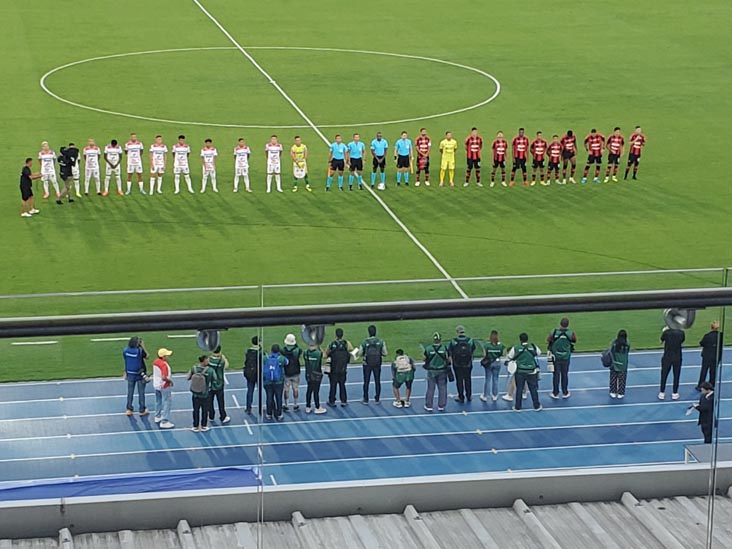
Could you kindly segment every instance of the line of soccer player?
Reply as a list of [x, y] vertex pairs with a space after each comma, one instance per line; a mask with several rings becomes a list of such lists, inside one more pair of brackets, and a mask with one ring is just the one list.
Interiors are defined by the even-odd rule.
[[[132, 193], [134, 175], [141, 194], [162, 193], [163, 177], [167, 167], [169, 150], [159, 134], [149, 148], [149, 186], [146, 191], [143, 175], [144, 146], [134, 133], [123, 147], [114, 139], [102, 149], [91, 138], [81, 152], [73, 143], [63, 149], [59, 157], [44, 140], [38, 157], [45, 198], [49, 197], [52, 185], [59, 203], [62, 196], [71, 196], [72, 186], [77, 197], [81, 197], [80, 167], [82, 156], [84, 161], [84, 194], [88, 195], [93, 181], [97, 195], [108, 196], [111, 178], [115, 178], [117, 193], [121, 195]], [[517, 171], [521, 172], [523, 185], [535, 186], [538, 180], [541, 185], [575, 183], [578, 147], [576, 134], [570, 129], [561, 137], [555, 133], [548, 143], [540, 130], [531, 142], [521, 127], [510, 146], [513, 161], [508, 182], [506, 165], [509, 151], [509, 144], [500, 130], [491, 144], [492, 160], [490, 186], [494, 187], [499, 169], [502, 186], [514, 186]], [[329, 192], [336, 176], [338, 190], [344, 190], [344, 171], [349, 170], [348, 190], [364, 188], [364, 161], [368, 150], [372, 161], [370, 185], [384, 191], [386, 187], [386, 169], [389, 143], [378, 131], [368, 149], [357, 132], [346, 145], [339, 134], [329, 146], [328, 169], [325, 190]], [[423, 127], [413, 143], [405, 130], [392, 148], [396, 171], [396, 186], [409, 185], [411, 174], [416, 174], [415, 186], [430, 185], [430, 158], [433, 142]], [[581, 180], [585, 184], [594, 165], [594, 181], [599, 184], [604, 150], [608, 152], [604, 182], [617, 181], [619, 166], [627, 143], [617, 126], [608, 138], [593, 128], [583, 141], [588, 156]], [[182, 175], [189, 193], [194, 193], [189, 160], [191, 149], [184, 135], [180, 135], [170, 151], [173, 157], [174, 193], [180, 193]], [[448, 130], [439, 144], [440, 155], [439, 186], [455, 186], [455, 170], [458, 142]], [[463, 141], [467, 162], [464, 186], [469, 186], [474, 171], [476, 184], [481, 187], [481, 161], [484, 141], [475, 127]], [[272, 192], [273, 179], [277, 192], [282, 192], [281, 177], [283, 146], [274, 134], [264, 148], [267, 173], [267, 192]], [[303, 181], [308, 192], [312, 190], [308, 173], [308, 148], [297, 135], [289, 151], [293, 165], [293, 192], [298, 191], [298, 182]], [[200, 153], [202, 169], [201, 193], [206, 192], [209, 180], [213, 191], [218, 192], [216, 169], [218, 152], [211, 139], [206, 139]], [[245, 191], [251, 192], [249, 173], [250, 148], [242, 137], [232, 151], [235, 161], [234, 192], [238, 192], [240, 179], [244, 181]], [[628, 140], [629, 148], [624, 178], [632, 171], [632, 177], [636, 180], [642, 150], [647, 138], [637, 126]], [[62, 192], [56, 177], [56, 162], [61, 166], [61, 177], [66, 186]], [[121, 162], [126, 157], [126, 191], [123, 191]], [[527, 163], [530, 154], [532, 158], [532, 173], [529, 179]], [[103, 183], [100, 176], [102, 163], [106, 169]]]

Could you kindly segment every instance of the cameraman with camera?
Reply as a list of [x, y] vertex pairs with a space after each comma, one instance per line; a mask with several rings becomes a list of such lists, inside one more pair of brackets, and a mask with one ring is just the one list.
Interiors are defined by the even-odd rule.
[[139, 411], [141, 417], [149, 414], [145, 404], [145, 387], [147, 380], [147, 374], [144, 361], [148, 356], [141, 338], [134, 336], [129, 339], [128, 345], [123, 351], [123, 356], [125, 364], [125, 368], [124, 377], [127, 381], [127, 392], [126, 415], [133, 416], [133, 401], [135, 389], [137, 387]]
[[59, 167], [59, 171], [60, 177], [64, 184], [64, 188], [57, 198], [56, 202], [59, 206], [63, 203], [61, 198], [67, 197], [69, 203], [73, 203], [74, 201], [71, 196], [71, 184], [73, 176], [73, 168], [78, 162], [78, 157], [79, 151], [71, 143], [69, 147], [61, 147], [59, 156], [57, 160]]

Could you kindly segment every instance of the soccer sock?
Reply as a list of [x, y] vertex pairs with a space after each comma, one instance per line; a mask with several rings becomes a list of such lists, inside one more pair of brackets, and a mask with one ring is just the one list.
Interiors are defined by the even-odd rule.
[[280, 174], [275, 174], [276, 187], [278, 191], [282, 192], [281, 183], [281, 178]]
[[174, 178], [174, 191], [177, 195], [180, 191], [180, 175], [175, 173]]
[[151, 177], [150, 180], [150, 191], [149, 189], [150, 194], [154, 194], [155, 190], [155, 177]]
[[506, 171], [507, 170], [503, 169], [501, 171], [502, 176], [502, 180], [505, 181], [506, 177]]
[[589, 163], [588, 165], [586, 165], [584, 170], [583, 173], [583, 177], [585, 177], [586, 178], [589, 172], [590, 167]]
[[401, 171], [397, 171], [396, 178], [397, 183], [401, 183], [402, 176], [402, 172]]
[[57, 196], [60, 195], [60, 188], [58, 183], [55, 179], [52, 183], [54, 189]]
[[331, 176], [327, 176], [326, 183], [326, 188], [330, 188], [332, 184], [333, 177]]
[[141, 180], [138, 181], [139, 190], [143, 193], [145, 192], [144, 189], [144, 182]]
[[309, 180], [309, 178], [307, 174], [306, 174], [304, 178], [304, 179], [306, 186], [309, 186], [310, 185]]
[[544, 174], [544, 170], [542, 169], [540, 169], [540, 177], [541, 181], [544, 181], [545, 177]]
[[376, 181], [376, 172], [372, 172], [371, 175], [371, 186], [374, 186]]
[[157, 191], [158, 193], [162, 193], [162, 184], [163, 180], [162, 176], [158, 176], [157, 181]]
[[272, 175], [270, 174], [268, 174], [266, 179], [267, 187], [267, 192], [271, 192]]
[[449, 175], [451, 184], [452, 183], [454, 183], [454, 178], [455, 170], [453, 169], [449, 169]]
[[495, 182], [495, 177], [496, 171], [494, 168], [491, 172], [491, 174], [490, 179], [492, 183]]
[[343, 175], [339, 175], [337, 179], [338, 181], [338, 189], [343, 188], [344, 178], [344, 176]]
[[116, 176], [116, 184], [118, 192], [122, 192], [122, 181], [120, 175]]
[[522, 171], [523, 181], [526, 182], [527, 180], [527, 172], [524, 168]]
[[404, 175], [404, 180], [407, 185], [409, 182], [409, 172], [405, 172]]
[[617, 176], [618, 170], [619, 168], [617, 164], [616, 163], [613, 167], [613, 176]]
[[108, 176], [106, 176], [104, 182], [104, 192], [108, 192], [109, 190], [110, 177]]
[[245, 174], [244, 176], [245, 188], [248, 192], [250, 189], [250, 182], [248, 174]]
[[90, 182], [88, 178], [86, 178], [84, 182], [84, 190], [85, 194], [88, 194], [90, 185]]
[[357, 179], [358, 186], [361, 187], [363, 184], [363, 178], [361, 174], [358, 174]]
[[129, 194], [131, 192], [132, 184], [131, 180], [128, 180], [127, 183], [127, 193]]
[[204, 172], [202, 180], [202, 185], [201, 190], [202, 194], [206, 189], [208, 180], [208, 174]]
[[481, 174], [480, 170], [476, 169], [475, 176], [476, 174], [476, 182], [479, 183], [480, 183], [481, 178]]
[[574, 177], [576, 170], [576, 165], [572, 165], [571, 170], [571, 177]]
[[536, 179], [536, 170], [532, 170], [532, 176], [531, 178], [534, 182]]
[[385, 178], [386, 180], [385, 172], [382, 171], [380, 175], [380, 180], [382, 184], [385, 184]]
[[440, 184], [443, 184], [444, 182], [445, 171], [444, 169], [440, 169], [440, 173], [439, 177], [440, 179]]
[[77, 179], [74, 179], [74, 183], [75, 191], [78, 193], [80, 189], [80, 181], [77, 177]]
[[216, 176], [216, 174], [214, 171], [211, 175], [211, 182], [214, 192], [218, 192]]
[[635, 178], [638, 171], [638, 166], [636, 165], [634, 165], [633, 170], [633, 177]]
[[598, 178], [599, 176], [601, 171], [601, 167], [600, 165], [596, 165], [595, 172], [595, 176], [593, 177]]
[[186, 174], [184, 175], [185, 179], [188, 189], [190, 193], [193, 193], [192, 181], [190, 175]]
[[47, 195], [49, 194], [49, 182], [47, 181], [43, 181], [44, 194]]
[[354, 175], [350, 174], [348, 180], [349, 187], [352, 187], [354, 180]]
[[234, 192], [237, 192], [239, 187], [239, 181], [240, 177], [239, 175], [235, 175], [234, 182]]
[[467, 184], [470, 180], [472, 170], [471, 168], [468, 168], [466, 172], [465, 181]]
[[567, 166], [563, 167], [562, 172], [562, 178], [565, 179], [566, 179], [566, 175], [567, 169], [566, 171], [566, 167]]
[[101, 182], [99, 178], [95, 178], [95, 188], [97, 193], [100, 193], [101, 191]]

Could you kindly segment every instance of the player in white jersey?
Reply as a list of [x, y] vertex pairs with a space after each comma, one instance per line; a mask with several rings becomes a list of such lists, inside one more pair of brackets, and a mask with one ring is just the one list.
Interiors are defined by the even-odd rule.
[[144, 188], [143, 175], [142, 154], [144, 150], [144, 145], [137, 139], [137, 135], [132, 133], [129, 140], [125, 146], [125, 153], [127, 157], [127, 195], [131, 194], [132, 182], [132, 173], [137, 174], [138, 185], [141, 194], [147, 194]]
[[202, 171], [203, 173], [201, 193], [204, 193], [206, 189], [208, 178], [211, 177], [212, 188], [214, 192], [218, 193], [216, 177], [216, 158], [218, 154], [216, 148], [212, 146], [212, 139], [206, 139], [204, 148], [201, 149], [200, 155], [202, 163]]
[[244, 139], [240, 138], [237, 145], [234, 150], [235, 166], [234, 192], [238, 192], [239, 186], [239, 181], [240, 177], [244, 177], [245, 188], [247, 192], [252, 192], [250, 186], [249, 173], [248, 175], [249, 163], [250, 149], [246, 144]]
[[121, 176], [121, 169], [120, 165], [123, 152], [122, 148], [115, 139], [112, 139], [110, 144], [106, 145], [104, 151], [104, 159], [106, 168], [105, 172], [105, 176], [103, 196], [108, 196], [109, 192], [109, 185], [112, 173], [115, 175], [117, 190], [118, 195], [123, 196]]
[[85, 195], [88, 195], [91, 180], [95, 179], [96, 191], [97, 195], [101, 195], [100, 162], [101, 150], [95, 143], [94, 139], [89, 139], [86, 147], [84, 148], [83, 153], [85, 160], [85, 172], [84, 189]]
[[49, 196], [49, 183], [53, 185], [57, 198], [60, 196], [60, 190], [57, 179], [56, 172], [56, 153], [50, 149], [48, 142], [43, 141], [41, 145], [41, 150], [38, 155], [38, 159], [40, 164], [40, 170], [44, 191], [43, 199], [47, 199]]
[[155, 141], [150, 148], [150, 165], [151, 169], [150, 174], [150, 181], [149, 194], [153, 195], [156, 187], [155, 183], [157, 177], [157, 190], [158, 194], [162, 194], [162, 182], [166, 166], [168, 149], [166, 145], [163, 143], [162, 136], [158, 135], [155, 137]]
[[267, 192], [270, 193], [271, 191], [272, 176], [274, 175], [276, 183], [277, 192], [283, 192], [281, 186], [281, 179], [280, 175], [281, 171], [281, 158], [283, 147], [278, 141], [277, 135], [272, 135], [270, 141], [265, 146], [265, 151], [267, 159]]
[[180, 174], [184, 175], [187, 186], [190, 193], [194, 193], [190, 176], [189, 161], [190, 147], [185, 141], [185, 135], [179, 135], [177, 143], [173, 146], [172, 150], [174, 158], [174, 176], [175, 194], [179, 194], [180, 190]]

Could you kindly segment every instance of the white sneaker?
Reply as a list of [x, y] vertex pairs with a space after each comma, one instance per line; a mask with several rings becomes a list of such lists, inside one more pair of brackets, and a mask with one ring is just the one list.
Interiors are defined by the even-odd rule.
[[36, 214], [40, 213], [40, 210], [34, 208], [30, 210], [29, 213], [33, 215]]
[[429, 181], [425, 181], [425, 186], [429, 187], [430, 186], [430, 182]]
[[558, 394], [550, 393], [550, 398], [555, 399], [559, 399], [559, 395]]
[[483, 187], [483, 184], [480, 182], [478, 182], [476, 183], [478, 187]]
[[539, 412], [543, 410], [543, 406], [540, 405], [539, 407], [534, 409], [534, 411]]
[[421, 181], [416, 181], [415, 183], [415, 187], [419, 187], [421, 183], [419, 182]]
[[567, 399], [571, 397], [571, 392], [567, 392], [567, 393], [562, 395], [563, 400], [564, 399]]
[[672, 393], [672, 400], [678, 400], [680, 397], [681, 396], [677, 393]]
[[315, 414], [319, 414], [318, 415], [327, 413], [327, 409], [320, 407], [321, 408], [316, 408], [314, 411]]
[[665, 398], [665, 393], [663, 392], [659, 392], [658, 395], [658, 399], [660, 400], [664, 400]]
[[486, 402], [488, 401], [488, 398], [484, 395], [481, 394], [479, 398], [480, 398], [481, 401]]
[[428, 405], [424, 405], [424, 410], [428, 412], [432, 412], [433, 410], [433, 408], [431, 407], [426, 406]]
[[230, 422], [231, 420], [232, 419], [228, 416], [227, 416], [222, 420], [222, 424], [226, 424]]
[[617, 398], [617, 394], [615, 393], [610, 392], [609, 394], [610, 398], [614, 398], [613, 399]]
[[156, 423], [160, 423], [162, 420], [162, 418], [158, 416], [154, 417], [154, 422]]
[[159, 425], [161, 429], [170, 429], [174, 428], [174, 424], [172, 422], [168, 421], [164, 421], [159, 424]]
[[574, 177], [570, 177], [569, 179], [570, 183], [575, 184], [576, 184], [576, 181]]
[[623, 394], [618, 394], [617, 397], [617, 399], [623, 399], [625, 395]]
[[402, 408], [403, 406], [402, 402], [400, 400], [396, 400], [391, 404], [396, 408]]
[[464, 187], [468, 187], [469, 185], [468, 181], [467, 183], [466, 181], [463, 185]]
[[406, 408], [410, 408], [411, 406], [411, 402], [409, 400], [405, 400], [404, 402], [403, 400], [403, 407]]
[[306, 407], [305, 409], [305, 413], [308, 414], [310, 414], [312, 412], [312, 408], [310, 407]]
[[508, 401], [510, 402], [514, 400], [512, 396], [508, 394], [506, 394], [501, 397], [501, 398], [506, 401]]
[[491, 181], [490, 186], [490, 188], [493, 188], [495, 184], [495, 181]]
[[33, 215], [28, 212], [24, 212], [20, 214], [21, 216], [22, 217], [29, 218], [33, 217], [31, 216]]
[[200, 428], [200, 432], [207, 432], [210, 428], [211, 427], [205, 426], [201, 427]]
[[498, 395], [493, 395], [492, 398], [493, 402], [496, 402], [498, 399], [499, 398]]
[[200, 430], [200, 428], [198, 427], [193, 427], [192, 426], [191, 431], [195, 432], [199, 432]]

